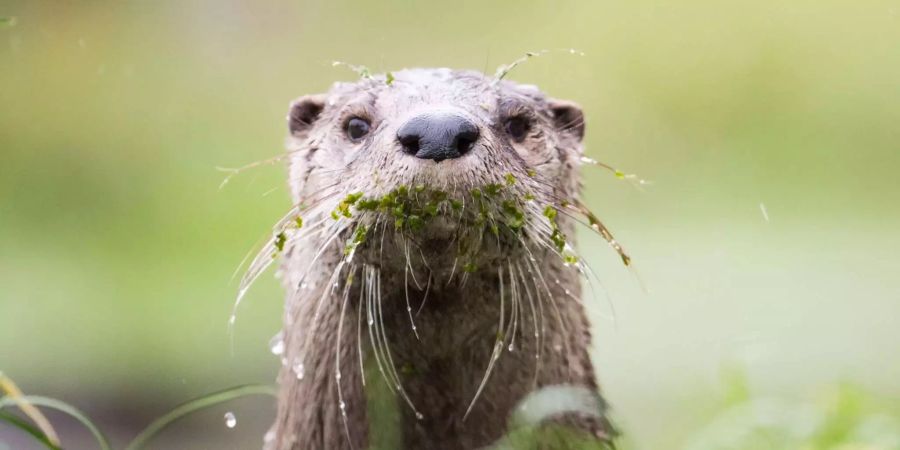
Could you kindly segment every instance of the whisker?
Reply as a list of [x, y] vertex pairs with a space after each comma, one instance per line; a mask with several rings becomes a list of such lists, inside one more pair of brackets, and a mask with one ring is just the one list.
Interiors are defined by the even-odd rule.
[[364, 307], [364, 296], [367, 279], [365, 275], [365, 265], [361, 270], [362, 273], [360, 279], [360, 296], [357, 308], [358, 317], [357, 318], [357, 348], [359, 360], [359, 366], [361, 377], [362, 386], [366, 387], [366, 381], [362, 342], [362, 314]]
[[278, 162], [280, 162], [289, 157], [291, 153], [297, 151], [286, 151], [288, 152], [283, 152], [278, 155], [263, 160], [257, 161], [235, 168], [230, 168], [218, 166], [215, 169], [229, 174], [224, 178], [217, 189], [222, 190], [229, 181], [235, 176], [248, 170], [265, 165], [273, 165]]
[[411, 305], [409, 299], [409, 287], [408, 278], [410, 270], [408, 264], [404, 271], [404, 289], [406, 304], [406, 310], [408, 314], [412, 330], [417, 340], [420, 340], [415, 323], [413, 318]]
[[416, 313], [417, 317], [422, 311], [428, 298], [432, 277], [432, 273], [429, 273], [429, 275], [428, 279], [426, 283], [426, 289], [424, 294], [423, 299]]
[[375, 298], [374, 292], [376, 288], [375, 283], [375, 268], [370, 265], [365, 265], [367, 282], [367, 320], [369, 332], [370, 342], [373, 347], [373, 353], [379, 370], [388, 387], [392, 394], [395, 394], [394, 384], [388, 375], [385, 369], [385, 364], [383, 360], [383, 349], [378, 331], [378, 325], [375, 319], [377, 313], [374, 306]]
[[412, 277], [417, 289], [421, 290], [421, 286], [417, 280], [415, 272], [411, 265], [411, 261], [409, 249], [409, 240], [404, 234], [404, 244], [406, 260], [406, 265], [409, 270], [412, 274]]
[[[547, 299], [553, 308], [558, 324], [563, 335], [569, 335], [568, 328], [563, 321], [561, 312], [557, 304], [555, 296], [553, 295], [536, 262], [533, 258], [529, 258], [528, 261], [530, 267], [529, 269], [530, 273], [537, 276], [539, 280]], [[568, 340], [564, 340], [566, 347], [567, 353], [569, 350]], [[540, 294], [538, 297], [540, 302]]]
[[354, 446], [350, 434], [346, 410], [346, 404], [344, 400], [342, 388], [342, 375], [340, 367], [341, 355], [341, 345], [344, 321], [347, 305], [349, 301], [349, 294], [356, 268], [351, 265], [344, 287], [343, 299], [339, 317], [337, 335], [335, 347], [335, 378], [337, 387], [339, 403], [339, 407], [348, 443], [353, 450]]
[[[540, 370], [543, 336], [542, 332], [538, 327], [538, 319], [532, 295], [524, 276], [524, 272], [518, 262], [516, 264], [516, 268], [525, 290], [532, 316], [533, 334], [536, 343], [535, 358], [535, 363], [533, 383], [536, 387]], [[540, 317], [541, 329], [543, 328], [543, 310], [541, 309]], [[532, 280], [536, 287], [536, 280], [533, 276]]]
[[[582, 271], [583, 276], [588, 283], [590, 289], [595, 303], [596, 303], [596, 289], [593, 282], [595, 279], [604, 295], [608, 307], [609, 307], [611, 316], [608, 318], [612, 321], [614, 329], [617, 329], [617, 315], [615, 306], [609, 292], [606, 288], [596, 272], [586, 260], [582, 259], [583, 265], [590, 277]], [[593, 277], [594, 280], [590, 279]]]
[[500, 266], [498, 273], [500, 292], [500, 311], [498, 321], [498, 329], [493, 348], [487, 368], [474, 396], [469, 405], [463, 417], [463, 422], [467, 418], [486, 385], [494, 366], [502, 351], [504, 339], [503, 335], [504, 331], [504, 325], [505, 313], [504, 308], [505, 304], [504, 299], [505, 294], [502, 270]]
[[387, 363], [386, 368], [392, 379], [396, 383], [395, 387], [402, 397], [413, 411], [418, 420], [424, 417], [417, 409], [403, 387], [402, 383], [397, 373], [395, 364], [390, 349], [390, 345], [384, 330], [383, 319], [383, 314], [381, 296], [381, 279], [380, 270], [376, 270], [376, 280], [378, 300], [377, 303], [377, 323], [378, 321], [382, 340], [384, 345], [384, 351], [387, 358]]

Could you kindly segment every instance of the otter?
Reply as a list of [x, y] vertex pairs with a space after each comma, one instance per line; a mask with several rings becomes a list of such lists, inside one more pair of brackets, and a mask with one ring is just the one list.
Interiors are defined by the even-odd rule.
[[[472, 71], [444, 69], [409, 69], [335, 84], [327, 93], [303, 96], [291, 104], [288, 116], [289, 183], [294, 205], [245, 275], [242, 291], [276, 258], [286, 294], [282, 333], [283, 351], [276, 421], [266, 437], [266, 449], [366, 449], [372, 433], [366, 395], [374, 379], [386, 384], [397, 404], [402, 449], [472, 449], [492, 446], [509, 431], [509, 417], [528, 394], [549, 386], [580, 386], [600, 410], [603, 406], [589, 353], [590, 327], [581, 298], [580, 278], [589, 270], [574, 249], [575, 222], [583, 223], [606, 237], [628, 265], [628, 259], [598, 220], [578, 200], [585, 128], [583, 112], [575, 103], [549, 98], [535, 87]], [[605, 414], [570, 412], [554, 416], [550, 421], [577, 430], [595, 442], [610, 446], [615, 433]]]

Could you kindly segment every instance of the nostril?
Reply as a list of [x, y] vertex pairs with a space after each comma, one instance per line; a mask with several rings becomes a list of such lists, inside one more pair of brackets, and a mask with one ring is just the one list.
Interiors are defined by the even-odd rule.
[[479, 135], [477, 131], [471, 131], [467, 130], [460, 133], [457, 137], [456, 148], [460, 155], [464, 154], [471, 150], [477, 140]]
[[401, 136], [399, 140], [403, 148], [404, 152], [409, 154], [414, 155], [419, 151], [419, 136], [415, 135], [408, 135], [404, 136]]

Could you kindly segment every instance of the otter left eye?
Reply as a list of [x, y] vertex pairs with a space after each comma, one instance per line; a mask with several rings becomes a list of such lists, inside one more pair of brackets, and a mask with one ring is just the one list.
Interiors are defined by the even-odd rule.
[[516, 142], [522, 142], [527, 135], [530, 128], [530, 125], [527, 119], [522, 117], [513, 117], [507, 121], [505, 126], [507, 134]]
[[370, 130], [370, 123], [366, 120], [358, 117], [354, 117], [347, 122], [346, 131], [349, 138], [354, 142], [358, 142], [368, 134]]

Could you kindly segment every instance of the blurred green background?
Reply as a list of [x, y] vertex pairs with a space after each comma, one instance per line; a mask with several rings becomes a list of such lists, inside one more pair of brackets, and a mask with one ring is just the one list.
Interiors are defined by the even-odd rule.
[[[274, 381], [278, 363], [266, 345], [279, 326], [282, 293], [272, 276], [264, 277], [240, 308], [232, 354], [226, 323], [237, 286], [229, 280], [238, 263], [289, 205], [283, 167], [266, 167], [238, 176], [220, 191], [218, 166], [237, 166], [281, 153], [289, 100], [356, 76], [330, 63], [338, 59], [381, 71], [418, 66], [445, 66], [489, 71], [531, 50], [575, 47], [586, 56], [551, 53], [520, 66], [508, 77], [582, 104], [588, 117], [587, 155], [654, 181], [642, 192], [602, 171], [585, 168], [586, 200], [630, 251], [647, 293], [600, 238], [582, 232], [580, 246], [602, 279], [616, 315], [601, 291], [591, 303], [596, 332], [594, 358], [602, 384], [630, 449], [797, 448], [900, 449], [900, 37], [900, 3], [894, 1], [589, 2], [519, 1], [429, 3], [408, 1], [256, 2], [247, 1], [71, 2], [1, 0], [0, 16], [16, 18], [0, 24], [0, 368], [29, 392], [57, 396], [89, 412], [120, 444], [152, 419], [181, 401], [234, 384]], [[162, 435], [159, 448], [258, 448], [274, 411], [269, 399], [242, 400], [186, 420]], [[90, 448], [85, 434], [57, 417], [73, 448]], [[239, 426], [227, 430], [221, 417], [225, 410], [235, 411]], [[0, 440], [17, 439], [13, 430], [0, 426]]]

